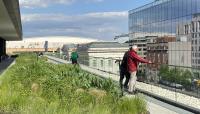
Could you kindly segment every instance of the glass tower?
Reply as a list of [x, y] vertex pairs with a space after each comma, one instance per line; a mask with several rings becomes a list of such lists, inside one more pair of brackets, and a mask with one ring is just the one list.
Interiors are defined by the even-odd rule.
[[[179, 50], [189, 54], [183, 54], [185, 55], [182, 59], [189, 58], [188, 56], [191, 55], [191, 61], [191, 67], [195, 69], [200, 69], [200, 0], [159, 0], [135, 9], [129, 11], [129, 31], [130, 41], [133, 41], [133, 39], [149, 37], [159, 37], [157, 38], [166, 37], [170, 38], [174, 37], [176, 40], [176, 42], [190, 42], [191, 44], [191, 50], [189, 51], [179, 49]], [[169, 56], [174, 56], [174, 58], [176, 58], [181, 55], [184, 55], [177, 52], [175, 55], [168, 55]], [[177, 46], [173, 47], [178, 49]], [[166, 52], [166, 54], [170, 53]], [[189, 59], [186, 61], [190, 61]], [[176, 65], [179, 64], [178, 62]], [[180, 65], [181, 67], [181, 62]]]

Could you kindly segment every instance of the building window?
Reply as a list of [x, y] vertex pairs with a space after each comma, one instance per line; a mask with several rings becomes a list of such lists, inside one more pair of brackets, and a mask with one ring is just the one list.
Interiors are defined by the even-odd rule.
[[110, 67], [114, 66], [112, 64], [112, 60], [108, 60], [108, 66]]
[[194, 33], [192, 33], [192, 38], [194, 38]]
[[192, 22], [192, 32], [196, 32], [193, 30], [195, 29], [194, 24], [194, 22]]
[[198, 32], [198, 24], [199, 23], [195, 22], [196, 27], [195, 28], [195, 32]]
[[97, 65], [97, 64], [96, 60], [93, 60], [93, 67], [96, 67]]
[[166, 56], [167, 55], [163, 54], [163, 61], [161, 62], [165, 63], [165, 60]]
[[101, 67], [104, 67], [104, 63], [102, 59], [101, 62]]
[[200, 21], [198, 21], [198, 22], [199, 32], [200, 30]]
[[188, 34], [188, 25], [185, 25], [184, 28], [184, 33], [187, 34]]

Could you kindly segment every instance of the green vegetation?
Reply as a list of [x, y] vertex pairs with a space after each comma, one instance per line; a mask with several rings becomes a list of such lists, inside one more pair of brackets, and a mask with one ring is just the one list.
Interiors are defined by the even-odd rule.
[[66, 65], [59, 65], [53, 64], [46, 62], [46, 58], [41, 58], [37, 59], [36, 55], [32, 54], [22, 54], [16, 59], [16, 63], [0, 78], [0, 113], [9, 113], [32, 114], [146, 114], [146, 105], [144, 101], [139, 97], [133, 98], [119, 98], [119, 87], [111, 80], [107, 80], [99, 78], [94, 75], [82, 70], [78, 66]]
[[160, 76], [162, 80], [168, 81], [174, 83], [178, 83], [182, 85], [187, 89], [189, 89], [191, 85], [192, 81], [191, 81], [193, 77], [191, 72], [188, 70], [184, 70], [177, 68], [170, 68], [166, 65], [162, 65], [160, 69], [159, 76]]

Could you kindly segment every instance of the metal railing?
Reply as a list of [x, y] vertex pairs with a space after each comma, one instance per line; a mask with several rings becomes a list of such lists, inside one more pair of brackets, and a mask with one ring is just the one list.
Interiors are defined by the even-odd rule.
[[[170, 90], [175, 92], [175, 97], [177, 97], [176, 94], [177, 92], [191, 96], [198, 98], [200, 98], [200, 71], [199, 69], [190, 67], [182, 66], [169, 65], [165, 64], [165, 65], [157, 63], [152, 63], [155, 65], [159, 66], [160, 68], [152, 70], [151, 70], [147, 64], [145, 69], [139, 69], [138, 74], [137, 72], [138, 81], [141, 82], [151, 85], [160, 87], [165, 89]], [[82, 64], [94, 69], [109, 73], [109, 74], [118, 75], [119, 77], [120, 68], [119, 70], [119, 65], [121, 61], [122, 58], [110, 58], [112, 57], [107, 58], [103, 57], [97, 57], [81, 56], [78, 60], [78, 64]], [[54, 54], [50, 53], [50, 55], [61, 59], [66, 59], [65, 55], [61, 55], [56, 53]]]
[[[141, 92], [151, 96], [162, 101], [176, 106], [195, 113], [200, 111], [200, 87], [199, 76], [194, 73], [198, 72], [199, 74], [199, 69], [194, 69], [196, 68], [189, 67], [170, 65], [164, 65], [164, 68], [163, 66], [159, 68], [157, 72], [151, 73], [153, 72], [148, 72], [147, 68], [144, 69], [145, 73], [138, 71], [136, 88]], [[119, 64], [121, 60], [121, 58], [110, 58], [96, 57], [80, 56], [78, 62], [82, 68], [90, 72], [104, 77], [111, 78], [116, 81], [120, 80], [119, 79]], [[63, 59], [65, 55], [53, 54], [48, 54], [57, 58]], [[163, 65], [161, 64], [152, 64], [155, 65]], [[163, 71], [160, 69], [164, 69]]]

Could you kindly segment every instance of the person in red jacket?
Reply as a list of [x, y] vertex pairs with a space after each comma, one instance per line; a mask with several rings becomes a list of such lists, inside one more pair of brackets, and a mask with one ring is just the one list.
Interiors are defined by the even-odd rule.
[[136, 81], [137, 77], [136, 76], [138, 65], [140, 63], [151, 63], [153, 62], [144, 59], [139, 56], [138, 57], [137, 50], [138, 52], [138, 47], [135, 45], [134, 44], [131, 48], [131, 49], [128, 53], [127, 68], [130, 74], [129, 86], [128, 91], [129, 93], [133, 93], [134, 92], [135, 94], [135, 89]]

